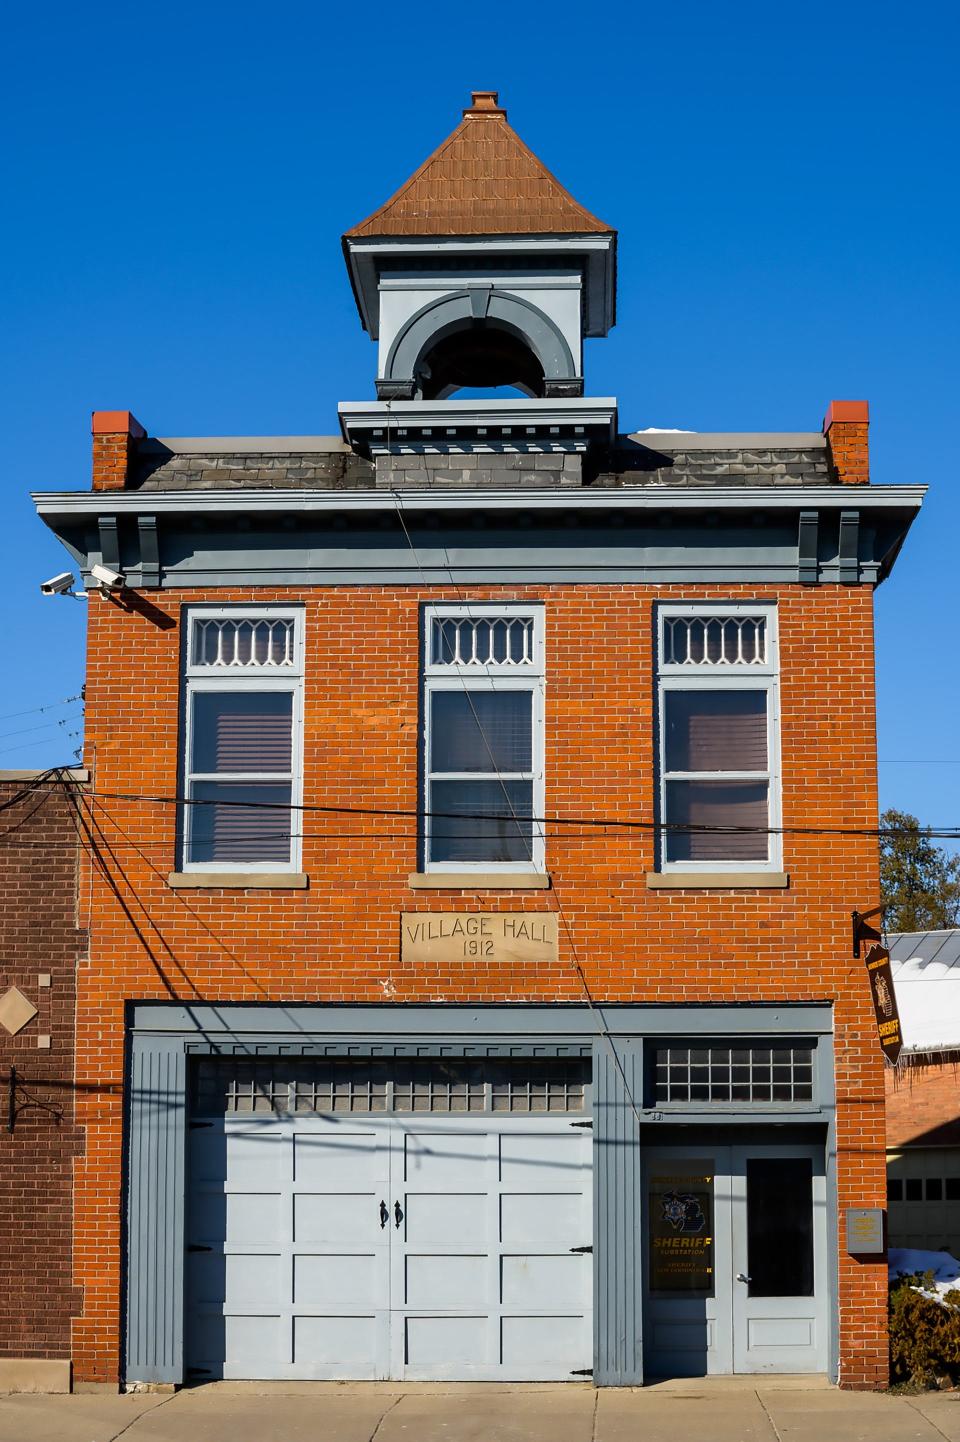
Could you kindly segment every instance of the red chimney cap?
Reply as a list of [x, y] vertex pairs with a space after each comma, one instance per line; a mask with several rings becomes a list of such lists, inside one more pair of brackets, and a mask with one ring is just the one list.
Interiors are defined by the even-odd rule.
[[497, 91], [471, 91], [471, 106], [462, 112], [464, 117], [475, 115], [497, 116], [506, 119], [507, 111], [499, 106], [499, 96]]
[[869, 409], [867, 400], [852, 401], [833, 400], [830, 404], [822, 426], [825, 434], [835, 422], [869, 423]]
[[114, 410], [112, 411], [93, 411], [92, 416], [92, 435], [116, 434], [128, 435], [135, 439], [146, 437], [146, 432], [129, 410]]

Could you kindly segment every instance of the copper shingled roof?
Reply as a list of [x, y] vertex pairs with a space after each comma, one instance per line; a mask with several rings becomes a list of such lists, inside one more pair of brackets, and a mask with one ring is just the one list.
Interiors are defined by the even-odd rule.
[[613, 233], [611, 228], [582, 207], [559, 183], [508, 124], [505, 110], [499, 107], [497, 92], [472, 92], [472, 104], [455, 130], [384, 205], [346, 234], [345, 239], [392, 236], [588, 233]]

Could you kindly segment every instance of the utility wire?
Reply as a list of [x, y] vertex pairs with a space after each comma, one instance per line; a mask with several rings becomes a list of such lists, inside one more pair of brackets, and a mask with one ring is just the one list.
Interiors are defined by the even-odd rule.
[[[578, 954], [572, 927], [565, 911], [558, 891], [554, 889], [552, 896], [568, 942], [573, 968], [602, 1040], [606, 1046], [629, 1102], [639, 1128], [642, 1124], [641, 1112], [627, 1077], [623, 1062], [614, 1042], [601, 1009], [593, 998], [586, 975]], [[527, 840], [526, 830], [521, 827], [509, 792], [475, 707], [470, 690], [462, 673], [458, 670], [458, 675], [486, 751], [531, 864], [534, 865], [532, 849]], [[422, 584], [427, 585], [425, 574], [404, 517], [399, 492], [391, 488], [396, 512], [421, 579]], [[446, 567], [451, 583], [463, 603], [463, 592], [456, 581], [445, 549]], [[390, 406], [387, 402], [387, 436], [389, 448]], [[531, 819], [531, 825], [536, 824], [540, 830], [540, 838], [544, 839], [542, 820], [535, 822]]]
[[0, 722], [12, 719], [17, 719], [23, 716], [35, 714], [54, 709], [60, 706], [71, 704], [78, 701], [83, 701], [84, 697], [81, 692], [73, 696], [22, 711], [0, 715]]
[[[859, 837], [887, 837], [917, 834], [915, 828], [794, 826], [772, 827], [678, 823], [609, 817], [560, 816], [523, 816], [527, 823], [559, 827], [581, 826], [590, 828], [730, 835], [744, 834]], [[317, 814], [394, 817], [421, 820], [428, 817], [452, 819], [503, 822], [503, 812], [448, 812], [418, 808], [393, 808], [366, 806], [342, 806], [291, 802], [283, 804], [283, 811]], [[139, 793], [100, 791], [93, 789], [85, 794], [108, 800], [120, 800], [162, 805], [237, 808], [249, 810], [277, 810], [277, 802], [234, 801]], [[920, 834], [929, 838], [960, 839], [960, 825], [944, 827], [920, 827]]]

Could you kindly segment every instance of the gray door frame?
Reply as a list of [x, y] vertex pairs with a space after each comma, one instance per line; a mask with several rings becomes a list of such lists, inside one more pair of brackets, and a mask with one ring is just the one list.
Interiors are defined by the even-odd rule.
[[[832, 1374], [837, 1370], [837, 1240], [832, 1013], [830, 1004], [715, 1006], [603, 1006], [601, 1014], [579, 1005], [403, 1006], [132, 1003], [128, 1008], [125, 1295], [126, 1339], [122, 1369], [126, 1382], [183, 1382], [184, 1236], [189, 1059], [204, 1055], [504, 1056], [593, 1056], [594, 1211], [594, 1384], [639, 1385], [642, 1381], [642, 1250], [640, 1244], [640, 1128], [737, 1125], [775, 1121], [780, 1125], [826, 1124], [826, 1142]], [[808, 1036], [817, 1041], [815, 1101], [797, 1106], [660, 1110], [644, 1105], [644, 1037]]]

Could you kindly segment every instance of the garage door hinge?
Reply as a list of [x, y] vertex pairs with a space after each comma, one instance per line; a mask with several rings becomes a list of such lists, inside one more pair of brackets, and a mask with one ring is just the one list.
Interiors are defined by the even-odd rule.
[[588, 1120], [584, 1121], [577, 1121], [570, 1124], [572, 1127], [579, 1128], [592, 1128], [593, 1124], [592, 1120]]
[[584, 1246], [577, 1246], [569, 1249], [571, 1253], [577, 1253], [584, 1254], [593, 1252], [593, 1248], [592, 1245], [586, 1245]]
[[593, 1367], [577, 1369], [572, 1369], [570, 1375], [581, 1376], [593, 1376]]
[[208, 1253], [212, 1251], [212, 1247], [210, 1246], [194, 1244], [187, 1245], [187, 1252], [192, 1253]]
[[214, 1124], [208, 1121], [204, 1122], [200, 1121], [191, 1121], [189, 1124], [189, 1130], [198, 1129], [211, 1128]]

